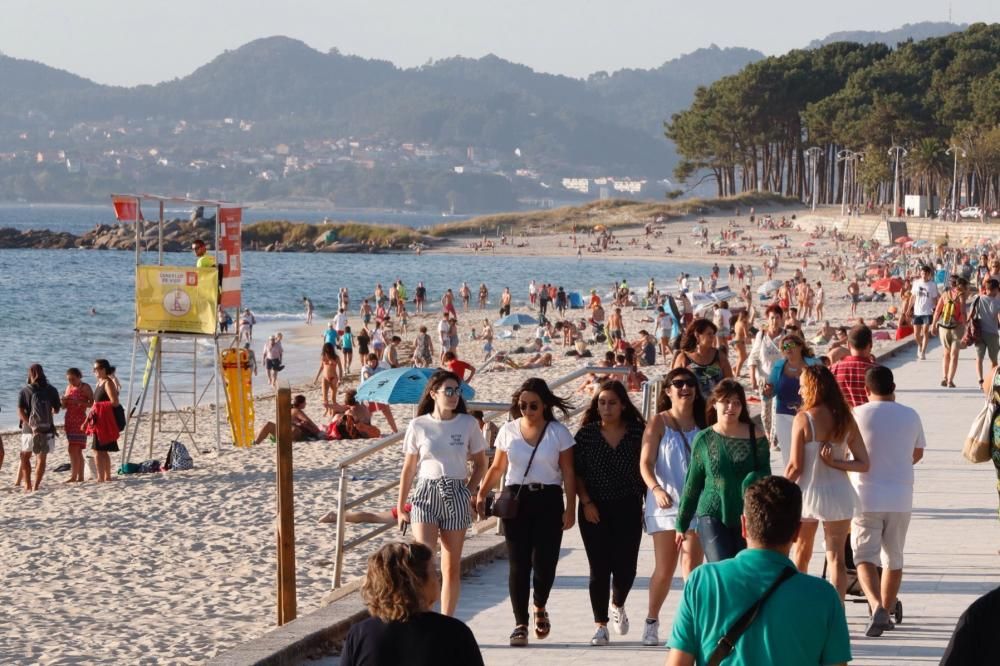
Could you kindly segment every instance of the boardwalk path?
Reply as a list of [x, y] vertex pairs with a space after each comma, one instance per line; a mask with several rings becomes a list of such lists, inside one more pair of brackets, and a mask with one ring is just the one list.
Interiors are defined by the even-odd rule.
[[[848, 601], [847, 612], [855, 664], [937, 664], [959, 615], [974, 599], [1000, 584], [1000, 566], [995, 479], [992, 464], [971, 466], [960, 457], [961, 443], [983, 400], [974, 386], [973, 354], [966, 350], [959, 371], [959, 389], [940, 388], [940, 350], [935, 347], [926, 361], [917, 361], [913, 350], [899, 355], [890, 364], [896, 374], [899, 401], [920, 411], [929, 445], [923, 460], [916, 468], [915, 508], [907, 542], [904, 580], [900, 596], [904, 605], [904, 623], [875, 640], [863, 636], [867, 615], [865, 604]], [[612, 635], [612, 645], [600, 649], [588, 646], [593, 628], [587, 588], [587, 561], [577, 529], [565, 535], [555, 588], [548, 604], [553, 624], [552, 636], [525, 649], [511, 649], [506, 642], [513, 623], [507, 592], [507, 561], [499, 560], [464, 580], [458, 615], [472, 627], [488, 665], [617, 664], [663, 664], [666, 648], [645, 648], [640, 643], [649, 575], [653, 566], [652, 540], [644, 536], [639, 562], [639, 576], [626, 606], [633, 628], [625, 638]], [[661, 614], [661, 639], [666, 640], [682, 586], [678, 577]], [[818, 574], [823, 563], [817, 554], [810, 571]], [[779, 469], [778, 454], [772, 460], [772, 469]], [[816, 551], [823, 551], [819, 538]]]

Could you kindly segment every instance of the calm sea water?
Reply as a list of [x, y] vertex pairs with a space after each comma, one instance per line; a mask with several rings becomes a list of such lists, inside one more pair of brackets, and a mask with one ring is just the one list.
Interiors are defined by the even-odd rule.
[[[0, 204], [0, 228], [9, 227], [20, 229], [49, 229], [53, 231], [64, 231], [79, 235], [91, 229], [98, 223], [109, 224], [116, 222], [110, 202], [106, 205], [62, 205]], [[246, 223], [275, 219], [319, 223], [328, 218], [334, 221], [352, 221], [379, 224], [397, 224], [414, 227], [438, 224], [442, 222], [465, 219], [465, 216], [453, 216], [445, 218], [440, 215], [413, 213], [397, 213], [386, 211], [314, 210], [266, 209], [249, 208], [244, 210], [243, 218]], [[169, 207], [165, 209], [165, 219], [189, 219], [191, 207]], [[159, 214], [157, 209], [144, 206], [143, 212], [147, 218], [153, 219]]]
[[[64, 370], [73, 366], [81, 368], [89, 381], [93, 358], [105, 357], [118, 367], [121, 380], [127, 381], [133, 334], [134, 253], [126, 251], [59, 250], [0, 250], [0, 334], [4, 352], [0, 357], [0, 427], [7, 428], [16, 424], [16, 399], [30, 363], [40, 362], [57, 388], [64, 388]], [[303, 320], [301, 297], [306, 294], [315, 302], [318, 317], [327, 318], [335, 311], [338, 288], [347, 286], [352, 296], [352, 310], [380, 282], [387, 288], [395, 278], [402, 278], [411, 291], [420, 279], [427, 285], [429, 302], [435, 302], [447, 287], [457, 290], [464, 279], [475, 290], [480, 281], [487, 283], [494, 304], [504, 286], [510, 286], [516, 305], [526, 301], [529, 280], [560, 283], [569, 291], [597, 287], [603, 295], [615, 281], [625, 278], [634, 285], [644, 285], [651, 275], [661, 284], [672, 282], [679, 270], [694, 271], [696, 266], [666, 263], [567, 258], [551, 259], [474, 256], [465, 257], [403, 254], [379, 255], [282, 254], [250, 252], [244, 255], [243, 301], [255, 311], [259, 322]], [[165, 264], [191, 265], [189, 252], [166, 256]], [[8, 225], [0, 207], [0, 226]], [[41, 218], [34, 226], [43, 227]]]

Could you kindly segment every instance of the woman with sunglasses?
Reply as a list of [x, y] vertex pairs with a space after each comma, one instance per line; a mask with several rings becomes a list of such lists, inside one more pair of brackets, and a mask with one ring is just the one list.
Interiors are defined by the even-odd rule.
[[712, 426], [700, 432], [693, 441], [691, 459], [679, 505], [675, 527], [678, 547], [682, 544], [693, 519], [697, 515], [698, 535], [708, 561], [713, 562], [733, 557], [747, 546], [741, 532], [741, 517], [743, 509], [743, 492], [751, 483], [771, 473], [768, 442], [754, 427], [749, 414], [743, 387], [734, 379], [724, 379], [713, 391], [705, 417]]
[[674, 359], [673, 368], [687, 367], [698, 378], [700, 394], [706, 399], [711, 395], [714, 388], [721, 380], [734, 376], [725, 348], [716, 348], [718, 328], [712, 321], [705, 319], [697, 319], [688, 326], [681, 344], [681, 351]]
[[[408, 425], [404, 439], [404, 465], [401, 473], [397, 509], [399, 526], [402, 530], [412, 520], [415, 540], [434, 550], [440, 537], [442, 558], [442, 583], [441, 602], [442, 614], [453, 616], [459, 599], [462, 551], [466, 533], [472, 522], [472, 492], [478, 485], [487, 465], [486, 443], [476, 419], [467, 413], [458, 377], [449, 371], [438, 370], [429, 379], [417, 407], [417, 416]], [[415, 476], [417, 484], [408, 510], [407, 501]], [[467, 460], [473, 463], [472, 472], [468, 479]]]
[[766, 325], [756, 336], [752, 345], [748, 361], [751, 390], [758, 390], [761, 403], [761, 416], [764, 430], [763, 434], [773, 441], [773, 426], [772, 422], [773, 412], [772, 397], [764, 392], [765, 383], [770, 374], [774, 364], [783, 357], [780, 347], [780, 339], [784, 332], [784, 312], [778, 304], [773, 304], [765, 310]]
[[563, 531], [570, 529], [575, 523], [576, 496], [573, 454], [574, 437], [565, 426], [555, 421], [554, 407], [569, 413], [570, 403], [554, 394], [542, 378], [529, 378], [514, 392], [510, 409], [511, 420], [500, 428], [495, 443], [496, 455], [481, 485], [477, 499], [477, 512], [484, 516], [486, 495], [506, 472], [505, 484], [517, 494], [519, 505], [516, 516], [503, 521], [509, 564], [509, 591], [516, 625], [510, 636], [510, 646], [528, 645], [529, 594], [534, 586], [534, 634], [539, 639], [545, 639], [552, 629], [546, 605], [555, 577]]
[[[640, 461], [640, 471], [648, 490], [645, 503], [645, 528], [653, 539], [655, 563], [649, 586], [648, 610], [643, 635], [643, 644], [649, 646], [659, 645], [659, 614], [668, 593], [678, 561], [675, 526], [678, 505], [691, 455], [691, 444], [700, 430], [706, 427], [704, 399], [699, 392], [697, 379], [688, 368], [677, 368], [667, 373], [657, 405], [658, 414], [648, 422], [644, 433]], [[682, 574], [685, 578], [704, 558], [695, 531], [689, 531], [683, 546]]]
[[790, 332], [782, 337], [780, 347], [783, 357], [775, 362], [764, 386], [764, 395], [770, 397], [773, 405], [773, 413], [772, 417], [774, 440], [781, 452], [784, 466], [788, 464], [792, 435], [792, 423], [801, 403], [799, 392], [801, 375], [804, 369], [809, 366], [820, 364], [820, 360], [815, 358], [811, 349], [798, 332]]
[[645, 424], [641, 414], [631, 401], [623, 384], [616, 380], [607, 380], [601, 383], [583, 416], [573, 449], [576, 488], [580, 503], [578, 522], [590, 568], [589, 591], [596, 629], [590, 644], [600, 646], [609, 644], [609, 586], [612, 624], [617, 635], [628, 634], [629, 622], [624, 606], [635, 579], [639, 549], [642, 535], [642, 508], [644, 489], [639, 462]]
[[844, 600], [847, 584], [845, 546], [858, 498], [846, 472], [868, 472], [870, 460], [866, 446], [846, 400], [832, 372], [823, 366], [813, 366], [804, 369], [800, 389], [802, 405], [794, 420], [790, 456], [784, 475], [790, 480], [798, 483], [802, 490], [802, 524], [790, 556], [800, 572], [807, 573], [818, 525], [822, 520], [828, 567], [831, 573], [831, 582]]

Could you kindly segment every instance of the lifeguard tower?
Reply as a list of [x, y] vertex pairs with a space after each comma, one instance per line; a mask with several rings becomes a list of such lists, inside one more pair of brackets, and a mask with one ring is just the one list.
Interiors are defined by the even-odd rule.
[[[123, 436], [121, 464], [128, 463], [141, 432], [148, 430], [148, 458], [153, 458], [157, 432], [172, 440], [188, 439], [197, 454], [198, 411], [208, 391], [214, 389], [215, 447], [218, 452], [222, 444], [220, 391], [225, 391], [234, 444], [247, 447], [253, 438], [253, 412], [248, 353], [238, 349], [241, 296], [241, 241], [242, 207], [224, 202], [143, 194], [111, 195], [117, 220], [134, 224], [135, 250], [135, 321], [126, 409], [129, 417]], [[196, 261], [192, 254], [165, 253], [165, 244], [182, 239], [188, 243], [196, 239], [212, 242], [212, 249]], [[203, 211], [201, 216], [166, 233], [165, 209], [169, 204]], [[220, 308], [235, 308], [235, 332], [224, 334], [219, 332], [218, 315]], [[156, 211], [152, 220], [145, 217], [143, 209]], [[204, 215], [214, 209], [214, 218]]]

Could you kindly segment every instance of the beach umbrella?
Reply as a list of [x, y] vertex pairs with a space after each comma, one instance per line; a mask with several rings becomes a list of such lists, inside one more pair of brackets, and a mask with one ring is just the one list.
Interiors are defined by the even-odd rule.
[[761, 245], [759, 249], [763, 250], [764, 251], [771, 251], [774, 249], [772, 245], [768, 244], [763, 244], [765, 245]]
[[909, 242], [913, 240], [912, 238], [906, 235], [904, 235], [895, 239], [894, 242], [897, 244], [903, 244]]
[[914, 241], [913, 246], [916, 247], [923, 247], [929, 245], [929, 241], [928, 241], [924, 239], [919, 239]]
[[719, 288], [708, 295], [716, 301], [722, 301], [737, 298], [738, 294], [730, 288]]
[[903, 285], [903, 280], [897, 277], [890, 278], [884, 278], [877, 280], [872, 283], [872, 287], [876, 292], [885, 293], [898, 293], [902, 291]]
[[784, 283], [780, 280], [771, 280], [760, 285], [757, 290], [758, 294], [766, 295], [774, 292]]
[[[416, 404], [422, 395], [429, 378], [438, 369], [432, 368], [399, 367], [401, 368], [392, 368], [378, 372], [357, 387], [356, 400], [377, 402], [385, 404]], [[475, 391], [469, 386], [463, 383], [461, 387], [462, 396], [466, 399], [470, 399], [475, 396]]]
[[494, 322], [494, 326], [503, 327], [523, 326], [528, 325], [534, 325], [539, 324], [537, 320], [529, 315], [522, 313], [512, 313]]

